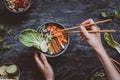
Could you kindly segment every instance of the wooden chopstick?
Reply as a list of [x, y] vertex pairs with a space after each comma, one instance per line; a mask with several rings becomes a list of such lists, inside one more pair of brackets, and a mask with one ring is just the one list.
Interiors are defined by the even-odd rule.
[[111, 61], [114, 66], [115, 66], [116, 70], [120, 73], [120, 70], [116, 64], [112, 61]]
[[[115, 67], [118, 72], [120, 73], [120, 70], [117, 65], [116, 65], [117, 63], [120, 67], [120, 63], [112, 58], [110, 57], [109, 57], [112, 63]], [[115, 64], [115, 63], [116, 63], [116, 64]]]
[[69, 28], [66, 28], [59, 31], [62, 31], [73, 30], [73, 29], [80, 28], [80, 26], [89, 27], [87, 26], [97, 25], [98, 24], [108, 22], [113, 20], [111, 19], [107, 19], [105, 20], [99, 21], [92, 24], [88, 24], [84, 25], [81, 24], [81, 25]]
[[[116, 30], [90, 30], [87, 32], [91, 33], [102, 32], [116, 32]], [[67, 31], [69, 32], [65, 32], [68, 33], [82, 33], [82, 31]]]
[[120, 63], [112, 58], [110, 58], [111, 60], [120, 66]]

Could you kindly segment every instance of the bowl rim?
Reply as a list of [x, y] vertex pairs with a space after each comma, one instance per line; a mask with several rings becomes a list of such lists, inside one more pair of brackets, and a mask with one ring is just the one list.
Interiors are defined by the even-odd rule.
[[95, 68], [90, 74], [90, 76], [89, 74], [85, 80], [90, 80], [90, 79], [93, 75], [94, 73], [100, 70], [104, 70], [103, 66], [102, 66]]
[[3, 0], [4, 3], [6, 8], [7, 8], [7, 10], [13, 13], [22, 13], [28, 10], [30, 7], [32, 3], [32, 0], [28, 0], [30, 1], [27, 7], [22, 11], [16, 11], [16, 12], [11, 9], [7, 6], [7, 4], [6, 0]]
[[[70, 43], [70, 36], [68, 34], [67, 39], [68, 40], [67, 44], [66, 44], [64, 49], [58, 53], [53, 55], [49, 55], [49, 54], [42, 52], [39, 50], [37, 51], [40, 53], [44, 53], [46, 55], [44, 56], [51, 57], [55, 57], [59, 56], [64, 53], [67, 49]], [[55, 24], [59, 25], [63, 28], [65, 28], [61, 23], [55, 22], [48, 22], [44, 23], [39, 26], [38, 26], [37, 30], [39, 30], [43, 25], [52, 23]]]
[[18, 69], [18, 80], [20, 79], [21, 71], [20, 73], [20, 68], [18, 67], [19, 66], [14, 63], [10, 62], [8, 62], [0, 64], [0, 68], [2, 66], [9, 65], [7, 66], [12, 65], [16, 65]]

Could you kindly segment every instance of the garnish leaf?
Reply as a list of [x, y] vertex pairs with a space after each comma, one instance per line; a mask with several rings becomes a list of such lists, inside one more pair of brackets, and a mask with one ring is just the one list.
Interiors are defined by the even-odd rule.
[[120, 44], [114, 40], [112, 35], [109, 33], [104, 33], [104, 38], [108, 45], [115, 49], [120, 53]]
[[102, 17], [106, 18], [107, 17], [107, 13], [104, 11], [105, 12], [101, 12]]

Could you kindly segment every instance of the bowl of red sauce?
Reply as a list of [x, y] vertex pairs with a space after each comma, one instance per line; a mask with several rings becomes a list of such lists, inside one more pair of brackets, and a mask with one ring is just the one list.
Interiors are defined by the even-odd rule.
[[19, 13], [24, 12], [30, 8], [31, 4], [31, 0], [4, 0], [5, 8], [6, 6], [7, 10], [13, 13]]

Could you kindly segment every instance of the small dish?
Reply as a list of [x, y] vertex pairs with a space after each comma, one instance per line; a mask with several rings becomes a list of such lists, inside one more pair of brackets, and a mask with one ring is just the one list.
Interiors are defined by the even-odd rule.
[[85, 80], [108, 80], [107, 76], [103, 68], [104, 67], [100, 67], [96, 69], [88, 76], [89, 77]]
[[[65, 33], [65, 31], [57, 33], [57, 31], [66, 28], [61, 25], [57, 23], [51, 22], [50, 23], [46, 23], [40, 26], [39, 26], [37, 30], [42, 34], [44, 35], [44, 33], [47, 33], [52, 35], [52, 39], [51, 39], [49, 48], [49, 52], [42, 52], [48, 57], [56, 57], [64, 53], [68, 47], [70, 40], [70, 39], [67, 33]], [[58, 37], [59, 36], [56, 37], [55, 35], [57, 34], [62, 34]], [[64, 40], [66, 41], [62, 41], [62, 38], [66, 39]], [[53, 36], [54, 33], [54, 38]], [[56, 30], [56, 34], [55, 32]], [[40, 50], [39, 52], [41, 52]]]
[[0, 66], [0, 80], [2, 79], [9, 80], [9, 79], [12, 80], [19, 80], [20, 76], [20, 70], [17, 65], [16, 65], [13, 63], [6, 63], [1, 65]]
[[13, 13], [19, 13], [27, 11], [30, 7], [31, 5], [31, 0], [24, 0], [24, 3], [23, 0], [3, 0], [6, 8], [7, 8], [7, 10]]

